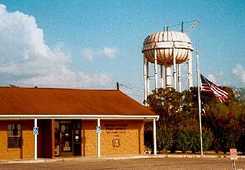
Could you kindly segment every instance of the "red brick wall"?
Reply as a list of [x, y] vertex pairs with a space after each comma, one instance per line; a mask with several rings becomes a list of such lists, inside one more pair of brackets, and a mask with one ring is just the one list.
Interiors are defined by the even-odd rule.
[[[101, 155], [104, 156], [114, 155], [133, 154], [143, 154], [144, 150], [144, 121], [128, 120], [101, 120], [101, 129], [102, 127], [101, 136]], [[33, 120], [10, 121], [6, 121], [0, 120], [0, 160], [21, 159], [34, 159], [34, 136], [32, 131], [33, 127]], [[96, 120], [81, 120], [82, 127], [81, 132], [82, 139], [81, 146], [82, 153], [83, 156], [96, 156]], [[18, 121], [22, 126], [22, 130], [23, 144], [22, 148], [13, 149], [8, 147], [8, 143], [7, 128], [9, 123]], [[47, 145], [49, 151], [48, 157], [53, 156], [51, 152], [51, 148], [55, 149], [54, 148], [54, 135], [50, 132], [48, 139], [50, 141]], [[44, 136], [40, 134], [38, 141], [39, 147], [39, 153], [42, 148], [40, 140]], [[54, 126], [54, 121], [48, 121], [49, 126]], [[52, 131], [53, 127], [47, 127], [48, 130]]]
[[[101, 155], [104, 156], [114, 155], [137, 154], [143, 154], [144, 150], [144, 121], [128, 120], [122, 120], [118, 121], [112, 120], [101, 120], [101, 129], [102, 127], [101, 136]], [[96, 156], [96, 139], [97, 141], [96, 132], [96, 121], [94, 120], [92, 121], [82, 121], [82, 127], [83, 139], [82, 137], [83, 152], [85, 156]]]
[[[34, 138], [32, 130], [33, 128], [33, 122], [32, 120], [12, 121], [5, 121], [1, 120], [0, 123], [0, 160], [19, 159], [33, 159], [34, 155]], [[21, 124], [22, 126], [22, 133], [23, 143], [22, 148], [8, 148], [8, 124], [13, 122], [17, 122]]]

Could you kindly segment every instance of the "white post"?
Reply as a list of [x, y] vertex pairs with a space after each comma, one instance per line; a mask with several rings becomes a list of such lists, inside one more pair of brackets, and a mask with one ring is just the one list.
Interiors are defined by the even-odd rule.
[[34, 122], [34, 126], [33, 130], [34, 136], [34, 160], [37, 160], [37, 145], [38, 131], [37, 119], [35, 117]]
[[158, 86], [158, 77], [157, 64], [157, 53], [155, 48], [154, 50], [154, 64], [155, 78], [155, 90], [157, 90]]
[[160, 65], [160, 69], [161, 81], [161, 88], [164, 88], [164, 84], [163, 71], [164, 70], [163, 65]]
[[101, 129], [100, 122], [100, 118], [98, 118], [97, 121], [96, 133], [97, 135], [97, 157], [100, 157], [100, 137]]
[[144, 58], [144, 105], [147, 105], [147, 99], [148, 93], [147, 89], [148, 91], [147, 84], [147, 78], [148, 80], [147, 75], [147, 70], [148, 72], [147, 67], [147, 60], [148, 59]]
[[146, 64], [147, 72], [147, 94], [148, 96], [150, 91], [150, 87], [149, 74], [149, 63], [148, 60]]
[[171, 67], [170, 66], [166, 66], [165, 69], [165, 87], [172, 87], [172, 76]]
[[199, 122], [200, 138], [201, 154], [202, 157], [203, 155], [203, 146], [202, 131], [202, 125], [201, 110], [201, 103], [200, 88], [200, 75], [199, 60], [199, 55], [197, 50], [196, 58], [197, 62], [196, 60], [197, 68], [197, 79], [198, 95], [198, 107], [199, 115], [198, 113], [199, 117]]
[[176, 68], [176, 58], [174, 48], [173, 51], [173, 71], [174, 85], [174, 89], [177, 90], [177, 81]]
[[157, 155], [157, 148], [156, 135], [156, 120], [154, 117], [153, 122], [153, 143], [154, 155]]
[[181, 65], [179, 64], [177, 65], [177, 69], [178, 73], [177, 71], [178, 77], [178, 91], [181, 92], [182, 90], [181, 77]]
[[188, 68], [188, 87], [190, 90], [190, 87], [193, 87], [192, 72], [192, 52], [191, 51], [187, 52], [189, 53], [188, 62], [187, 60]]

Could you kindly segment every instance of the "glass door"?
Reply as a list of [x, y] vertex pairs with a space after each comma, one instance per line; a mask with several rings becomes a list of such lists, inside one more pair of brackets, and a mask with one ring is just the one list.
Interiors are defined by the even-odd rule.
[[57, 120], [56, 126], [55, 129], [55, 156], [81, 156], [81, 120]]
[[72, 153], [73, 148], [72, 147], [72, 126], [71, 121], [67, 121], [65, 122], [61, 121], [60, 124], [60, 147], [61, 155], [66, 154]]

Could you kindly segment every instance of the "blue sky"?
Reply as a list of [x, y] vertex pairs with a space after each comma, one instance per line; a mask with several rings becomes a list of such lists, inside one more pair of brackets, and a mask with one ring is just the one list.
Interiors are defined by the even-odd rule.
[[[197, 19], [201, 22], [195, 29], [191, 29], [190, 24], [185, 24], [185, 29], [193, 41], [193, 46], [198, 47], [200, 54], [200, 59], [202, 72], [217, 83], [222, 84], [240, 87], [244, 87], [245, 83], [245, 50], [244, 46], [245, 38], [245, 1], [241, 0], [236, 0], [232, 1], [228, 0], [205, 1], [191, 0], [186, 1], [142, 0], [133, 1], [131, 0], [94, 0], [89, 1], [77, 0], [68, 1], [54, 0], [31, 1], [23, 0], [0, 0], [0, 4], [5, 6], [5, 14], [10, 14], [15, 13], [13, 17], [8, 16], [7, 28], [2, 24], [0, 35], [1, 39], [9, 39], [3, 42], [3, 46], [9, 45], [8, 48], [0, 48], [0, 54], [6, 57], [0, 61], [0, 75], [2, 75], [1, 85], [10, 84], [52, 86], [77, 87], [81, 84], [81, 87], [106, 87], [110, 88], [115, 87], [115, 82], [118, 81], [126, 85], [125, 90], [128, 94], [133, 96], [139, 99], [143, 91], [143, 87], [142, 64], [143, 60], [141, 51], [144, 38], [149, 34], [153, 32], [161, 31], [164, 25], [171, 25], [190, 20]], [[36, 50], [37, 45], [48, 47], [45, 54]], [[39, 43], [34, 43], [34, 46], [27, 43], [28, 40], [33, 40], [33, 37], [37, 37]], [[46, 64], [44, 61], [45, 56], [54, 56], [55, 61], [48, 59]], [[14, 32], [23, 36], [15, 36], [17, 40], [12, 36], [6, 38], [6, 34], [11, 35]], [[63, 75], [75, 78], [57, 78], [58, 75]], [[38, 60], [34, 56], [39, 56], [40, 52], [42, 55], [42, 59]], [[62, 84], [62, 81], [71, 82], [76, 80], [76, 83], [66, 83]], [[17, 27], [23, 25], [23, 29], [16, 29], [12, 27]], [[18, 49], [23, 50], [23, 53], [14, 51]], [[18, 42], [10, 46], [8, 42]], [[50, 72], [58, 74], [50, 76]], [[35, 70], [37, 65], [42, 68]], [[28, 32], [35, 32], [30, 36]], [[45, 73], [44, 68], [49, 71]], [[6, 15], [1, 17], [6, 19]], [[34, 30], [41, 30], [42, 34], [38, 31]], [[11, 48], [16, 44], [16, 48]], [[25, 47], [23, 44], [29, 44]], [[17, 57], [23, 57], [21, 60]], [[90, 79], [99, 79], [97, 81]], [[11, 58], [10, 55], [16, 56]], [[29, 29], [27, 25], [31, 25]], [[58, 56], [62, 56], [60, 60]], [[45, 68], [41, 67], [45, 64]]]

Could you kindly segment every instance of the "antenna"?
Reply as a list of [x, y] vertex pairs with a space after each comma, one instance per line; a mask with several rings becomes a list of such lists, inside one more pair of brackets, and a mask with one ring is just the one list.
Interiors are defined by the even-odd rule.
[[184, 26], [187, 25], [191, 25], [191, 29], [193, 29], [199, 25], [200, 23], [201, 22], [197, 19], [192, 20], [182, 21], [180, 23], [171, 25], [165, 25], [164, 27], [164, 31], [168, 31], [170, 27], [171, 29], [174, 28], [178, 28], [180, 25], [181, 31], [182, 32], [184, 32]]
[[181, 24], [181, 32], [184, 32], [184, 21], [182, 21]]

